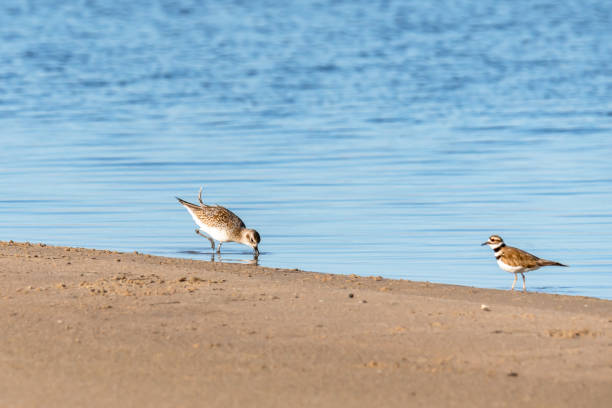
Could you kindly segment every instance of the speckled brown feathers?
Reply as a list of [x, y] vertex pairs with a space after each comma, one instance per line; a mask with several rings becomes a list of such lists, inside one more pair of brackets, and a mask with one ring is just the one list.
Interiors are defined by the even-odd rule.
[[241, 230], [246, 227], [244, 223], [236, 214], [226, 208], [218, 205], [213, 206], [204, 204], [202, 205], [198, 205], [188, 202], [177, 197], [177, 200], [191, 211], [204, 223], [212, 227], [227, 229], [229, 234], [238, 241]]
[[200, 205], [193, 204], [176, 197], [180, 204], [184, 206], [191, 215], [194, 221], [200, 228], [194, 232], [209, 240], [212, 249], [215, 250], [215, 240], [219, 242], [216, 253], [220, 253], [221, 245], [225, 242], [236, 242], [252, 247], [256, 258], [259, 254], [258, 245], [261, 239], [260, 235], [256, 230], [246, 228], [245, 224], [236, 214], [224, 207], [216, 205], [208, 205], [203, 203], [202, 196], [202, 189], [201, 187], [198, 197]]

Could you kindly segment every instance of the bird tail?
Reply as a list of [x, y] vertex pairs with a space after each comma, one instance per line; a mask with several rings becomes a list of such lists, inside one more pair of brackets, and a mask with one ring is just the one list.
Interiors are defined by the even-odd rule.
[[175, 197], [179, 202], [181, 204], [189, 208], [189, 207], [193, 207], [197, 208], [198, 206], [192, 203], [186, 201], [178, 197]]
[[567, 267], [569, 266], [558, 262], [542, 259], [540, 259], [538, 263], [541, 266], [556, 266]]

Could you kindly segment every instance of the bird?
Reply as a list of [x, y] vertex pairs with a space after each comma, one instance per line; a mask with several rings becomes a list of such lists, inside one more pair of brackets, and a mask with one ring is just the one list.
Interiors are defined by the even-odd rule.
[[259, 234], [256, 230], [246, 228], [245, 224], [236, 214], [224, 207], [217, 205], [208, 205], [203, 203], [202, 198], [202, 188], [201, 186], [198, 197], [200, 205], [193, 204], [178, 197], [175, 197], [187, 210], [191, 215], [194, 221], [201, 228], [194, 230], [198, 234], [209, 240], [213, 251], [215, 251], [215, 240], [219, 242], [216, 252], [220, 255], [221, 245], [225, 242], [237, 242], [253, 248], [255, 258], [259, 255], [259, 251], [258, 246], [261, 239]]
[[506, 272], [514, 273], [514, 279], [511, 290], [514, 290], [518, 274], [521, 274], [523, 281], [523, 291], [526, 291], [525, 277], [524, 273], [538, 269], [543, 266], [556, 266], [567, 267], [567, 265], [554, 261], [543, 259], [517, 248], [506, 245], [501, 237], [497, 235], [491, 235], [487, 241], [480, 245], [488, 245], [493, 251], [499, 267]]

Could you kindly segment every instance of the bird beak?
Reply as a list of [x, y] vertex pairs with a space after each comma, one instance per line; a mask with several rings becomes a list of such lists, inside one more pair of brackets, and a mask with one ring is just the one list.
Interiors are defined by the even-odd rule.
[[489, 244], [488, 240], [487, 242], [482, 243], [481, 246], [483, 246]]
[[259, 252], [258, 247], [254, 247], [254, 254], [256, 257], [259, 256]]

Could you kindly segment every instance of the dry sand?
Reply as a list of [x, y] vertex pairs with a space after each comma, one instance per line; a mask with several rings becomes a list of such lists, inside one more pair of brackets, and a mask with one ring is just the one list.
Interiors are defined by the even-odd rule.
[[0, 407], [276, 407], [515, 406], [562, 406], [583, 407], [612, 406], [612, 302], [591, 298], [491, 290], [367, 277], [347, 276], [159, 257], [140, 254], [0, 242]]

